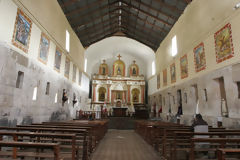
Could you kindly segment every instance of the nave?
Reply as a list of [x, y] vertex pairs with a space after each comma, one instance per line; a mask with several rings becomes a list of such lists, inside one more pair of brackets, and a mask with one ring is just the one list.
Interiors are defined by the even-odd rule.
[[108, 130], [107, 134], [104, 137], [94, 153], [93, 152], [92, 160], [158, 160], [160, 159], [160, 155], [148, 144], [137, 134], [132, 130]]

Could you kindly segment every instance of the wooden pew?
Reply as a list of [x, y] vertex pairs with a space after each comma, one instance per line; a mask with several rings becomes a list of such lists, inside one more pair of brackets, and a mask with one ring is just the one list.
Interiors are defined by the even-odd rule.
[[[232, 149], [224, 148], [221, 148], [217, 149], [217, 152], [218, 160], [227, 160], [225, 159], [226, 157], [226, 153], [238, 153], [239, 156], [240, 154], [240, 149], [238, 148], [230, 148]], [[240, 157], [240, 156], [238, 157], [239, 159]]]
[[85, 129], [86, 131], [86, 136], [87, 136], [86, 140], [88, 143], [88, 150], [91, 154], [93, 150], [93, 145], [94, 147], [96, 142], [92, 142], [93, 136], [92, 138], [93, 134], [92, 136], [92, 131], [91, 127], [87, 127], [75, 126], [57, 125], [53, 125], [47, 124], [49, 125], [41, 124], [34, 124], [32, 125], [18, 125], [16, 126], [21, 128], [25, 127], [29, 127], [42, 128], [57, 128], [62, 129], [60, 128], [65, 129]]
[[[60, 158], [59, 149], [59, 144], [57, 143], [42, 143], [24, 142], [17, 142], [13, 141], [13, 142], [0, 141], [0, 146], [3, 147], [13, 147], [16, 148], [11, 151], [12, 152], [4, 151], [0, 151], [0, 156], [10, 156], [13, 158], [11, 159], [16, 159], [19, 157], [26, 157], [43, 158], [51, 158], [55, 160], [65, 160], [62, 158]], [[19, 149], [16, 149], [20, 147], [29, 148], [50, 149], [53, 151], [52, 154], [48, 154], [44, 153], [43, 154], [39, 153], [29, 152], [19, 152], [18, 154]]]
[[[190, 155], [189, 160], [195, 160], [195, 151], [198, 151], [198, 149], [195, 149], [195, 144], [199, 142], [216, 143], [218, 143], [220, 147], [221, 148], [225, 148], [226, 144], [229, 143], [233, 143], [237, 145], [239, 145], [240, 141], [240, 138], [192, 138], [191, 140], [191, 144]], [[201, 149], [201, 151], [207, 151], [211, 150], [216, 152], [218, 148], [204, 148], [206, 149]]]
[[9, 131], [11, 131], [10, 130], [19, 132], [20, 131], [34, 132], [47, 133], [71, 133], [76, 134], [77, 139], [82, 140], [83, 140], [83, 145], [78, 149], [82, 149], [82, 153], [83, 159], [88, 159], [88, 154], [87, 147], [86, 134], [86, 130], [82, 129], [72, 129], [56, 128], [49, 128], [33, 127], [0, 127], [0, 130]]
[[[229, 132], [229, 130], [224, 130], [227, 132], [221, 131], [223, 132], [197, 132], [174, 132], [174, 139], [170, 147], [174, 149], [169, 149], [169, 152], [173, 154], [171, 154], [171, 159], [176, 160], [177, 158], [176, 156], [178, 151], [190, 152], [191, 138], [193, 138], [195, 136], [207, 136], [211, 138], [213, 137], [224, 138], [229, 138], [233, 136], [240, 136], [240, 132]], [[217, 145], [213, 146], [216, 147], [216, 146]]]
[[[61, 144], [62, 142], [66, 142], [68, 139], [68, 141], [71, 145], [71, 152], [68, 154], [66, 151], [63, 157], [66, 158], [70, 158], [73, 160], [79, 159], [78, 158], [78, 147], [76, 144], [76, 134], [62, 134], [48, 133], [44, 133], [26, 132], [8, 132], [10, 131], [4, 132], [0, 131], [0, 138], [1, 140], [3, 136], [11, 136], [14, 141], [19, 141], [17, 140], [32, 142], [30, 141], [41, 142], [45, 142], [57, 143]], [[65, 148], [67, 148], [62, 145], [60, 145], [60, 149]], [[46, 138], [50, 138], [51, 139], [46, 139]], [[24, 139], [22, 138], [20, 137], [24, 137]]]

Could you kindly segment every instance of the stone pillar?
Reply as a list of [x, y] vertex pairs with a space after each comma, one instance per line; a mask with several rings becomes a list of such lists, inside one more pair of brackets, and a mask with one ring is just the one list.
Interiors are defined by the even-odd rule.
[[93, 94], [92, 101], [95, 102], [96, 100], [96, 84], [91, 85], [93, 86], [92, 92]]
[[145, 86], [143, 84], [141, 87], [141, 102], [144, 103], [144, 98]]
[[109, 102], [110, 96], [110, 85], [107, 85], [107, 102]]
[[128, 90], [128, 103], [132, 103], [130, 101], [130, 85], [127, 86]]
[[111, 94], [111, 100], [112, 106], [114, 104], [115, 94], [116, 93], [112, 91]]

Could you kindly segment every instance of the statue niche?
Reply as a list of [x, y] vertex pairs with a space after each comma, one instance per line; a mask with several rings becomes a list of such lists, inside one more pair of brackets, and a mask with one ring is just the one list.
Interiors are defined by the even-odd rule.
[[138, 76], [139, 74], [139, 68], [137, 64], [135, 64], [136, 62], [134, 59], [133, 64], [131, 64], [129, 72], [130, 74], [130, 76]]
[[105, 62], [107, 61], [103, 60], [103, 62], [99, 67], [99, 75], [108, 75], [108, 66]]
[[140, 92], [139, 89], [135, 88], [131, 91], [132, 95], [132, 101], [136, 103], [139, 103], [139, 96]]
[[125, 65], [123, 61], [121, 60], [120, 59], [121, 56], [119, 55], [118, 57], [120, 58], [114, 62], [113, 67], [113, 76], [125, 76]]
[[103, 101], [104, 102], [105, 101], [106, 89], [104, 87], [100, 87], [98, 90], [99, 96], [98, 94], [98, 99], [99, 101]]

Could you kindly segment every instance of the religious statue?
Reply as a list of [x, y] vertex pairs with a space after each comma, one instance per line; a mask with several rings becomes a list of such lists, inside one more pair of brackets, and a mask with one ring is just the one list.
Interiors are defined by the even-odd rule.
[[101, 68], [103, 69], [102, 74], [105, 75], [106, 74], [105, 71], [106, 73], [105, 69], [106, 71], [105, 67]]
[[62, 103], [62, 106], [64, 106], [64, 103], [68, 100], [67, 93], [65, 89], [63, 89]]
[[121, 70], [119, 66], [118, 65], [117, 71], [117, 75], [121, 75]]
[[136, 75], [136, 70], [137, 69], [133, 68], [133, 75]]

